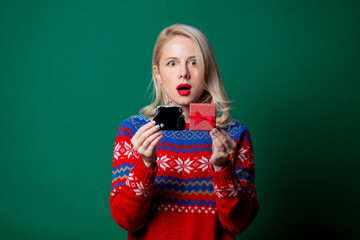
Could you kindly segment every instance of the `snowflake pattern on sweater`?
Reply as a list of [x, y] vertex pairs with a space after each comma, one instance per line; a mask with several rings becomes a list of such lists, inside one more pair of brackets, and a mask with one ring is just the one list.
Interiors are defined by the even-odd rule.
[[[234, 235], [245, 230], [257, 215], [259, 208], [254, 182], [255, 167], [254, 156], [249, 131], [241, 122], [235, 120], [235, 124], [224, 129], [237, 144], [236, 150], [230, 158], [227, 166], [222, 171], [213, 171], [212, 165], [209, 161], [212, 153], [212, 141], [208, 131], [192, 131], [188, 129], [181, 131], [163, 131], [163, 137], [157, 145], [156, 150], [158, 155], [156, 168], [152, 170], [147, 169], [143, 163], [140, 155], [132, 149], [131, 138], [141, 126], [149, 122], [143, 115], [137, 115], [124, 120], [119, 128], [115, 143], [113, 158], [113, 177], [110, 198], [111, 211], [114, 219], [121, 227], [129, 231], [129, 239], [185, 239], [175, 232], [181, 231], [194, 232], [194, 236], [187, 239], [208, 239], [215, 239], [215, 235], [220, 239], [234, 239]], [[164, 229], [162, 224], [166, 224], [172, 227]], [[183, 223], [181, 225], [175, 224], [179, 222]], [[157, 231], [161, 228], [161, 232]]]

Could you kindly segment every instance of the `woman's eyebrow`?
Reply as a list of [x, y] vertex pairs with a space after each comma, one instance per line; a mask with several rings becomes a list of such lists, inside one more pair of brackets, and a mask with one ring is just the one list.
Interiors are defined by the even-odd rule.
[[176, 57], [166, 57], [168, 58], [164, 59], [165, 61], [169, 59], [179, 59]]
[[[168, 57], [165, 59], [163, 60], [165, 61], [169, 59], [180, 59], [177, 57]], [[188, 57], [188, 59], [192, 58], [196, 58], [196, 56], [192, 56]]]

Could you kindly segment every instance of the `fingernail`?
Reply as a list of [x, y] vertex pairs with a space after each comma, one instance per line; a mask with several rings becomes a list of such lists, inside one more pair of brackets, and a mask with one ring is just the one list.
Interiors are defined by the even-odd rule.
[[215, 129], [214, 128], [213, 133], [217, 133], [217, 129]]
[[155, 128], [158, 129], [161, 127], [158, 125], [156, 125]]
[[152, 121], [151, 124], [154, 125], [157, 123], [154, 121]]
[[214, 135], [213, 131], [210, 131], [210, 135], [214, 136], [212, 135]]

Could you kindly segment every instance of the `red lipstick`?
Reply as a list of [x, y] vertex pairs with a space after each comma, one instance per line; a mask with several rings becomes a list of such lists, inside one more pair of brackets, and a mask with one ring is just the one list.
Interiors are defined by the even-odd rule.
[[190, 94], [191, 92], [191, 86], [188, 84], [179, 84], [176, 89], [177, 89], [177, 90], [179, 94], [179, 95], [186, 96]]

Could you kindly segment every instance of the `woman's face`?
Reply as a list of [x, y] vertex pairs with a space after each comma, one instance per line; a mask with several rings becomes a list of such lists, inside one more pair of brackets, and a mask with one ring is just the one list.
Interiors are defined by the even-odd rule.
[[196, 58], [196, 52], [194, 43], [190, 38], [183, 36], [175, 36], [163, 45], [160, 55], [158, 66], [153, 67], [155, 78], [162, 86], [165, 93], [175, 105], [187, 106], [191, 103], [195, 103], [200, 101], [200, 97], [204, 90], [203, 84], [198, 75], [198, 68]]

